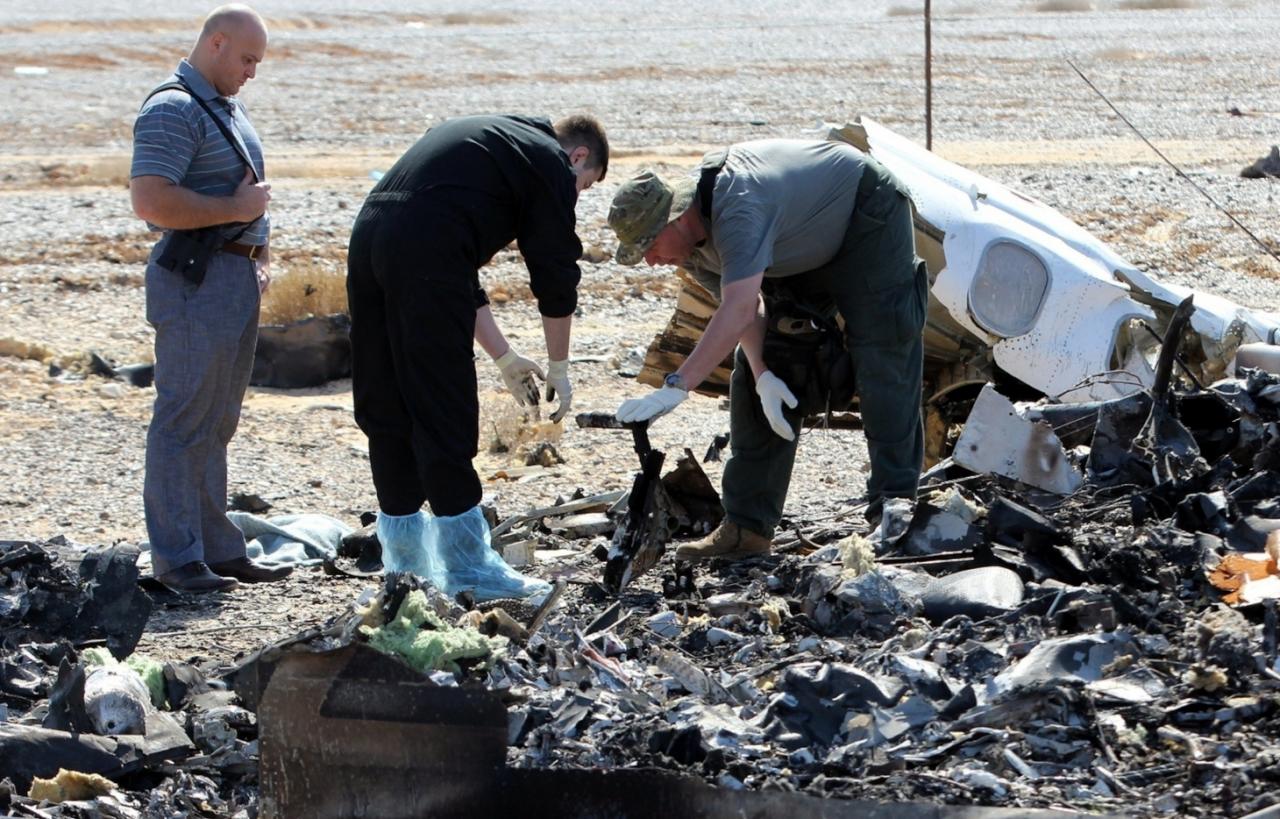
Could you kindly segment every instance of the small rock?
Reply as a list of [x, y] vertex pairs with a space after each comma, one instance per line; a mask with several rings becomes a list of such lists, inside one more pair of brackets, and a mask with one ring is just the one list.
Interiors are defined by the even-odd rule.
[[525, 466], [536, 466], [549, 467], [565, 463], [553, 443], [546, 441], [541, 441], [525, 454]]
[[611, 261], [613, 257], [612, 253], [596, 245], [593, 244], [586, 247], [582, 256], [582, 260], [591, 263], [598, 264]]
[[616, 356], [612, 362], [617, 374], [623, 377], [633, 378], [638, 376], [643, 369], [647, 348], [642, 346], [638, 346], [627, 349]]

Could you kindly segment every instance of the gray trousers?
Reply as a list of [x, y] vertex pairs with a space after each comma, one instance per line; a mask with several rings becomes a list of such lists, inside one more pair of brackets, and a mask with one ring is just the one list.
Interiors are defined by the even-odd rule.
[[147, 437], [144, 488], [145, 517], [156, 575], [193, 561], [220, 562], [244, 556], [247, 548], [242, 534], [227, 517], [227, 446], [237, 428], [242, 400], [251, 374], [256, 344], [260, 299], [254, 262], [246, 257], [216, 253], [199, 288], [155, 263], [163, 241], [152, 253], [146, 269], [146, 318], [155, 329], [155, 405]]
[[[862, 417], [871, 463], [866, 495], [875, 509], [887, 497], [915, 498], [923, 457], [923, 426], [921, 416], [923, 345], [922, 337], [928, 294], [927, 274], [916, 258], [910, 204], [897, 182], [877, 164], [866, 170], [881, 174], [880, 186], [854, 215], [836, 257], [822, 268], [784, 279], [794, 296], [822, 312], [837, 311], [846, 321], [847, 346], [852, 356]], [[775, 435], [763, 414], [749, 365], [739, 349], [730, 385], [730, 456], [724, 468], [722, 498], [727, 518], [743, 527], [771, 537], [782, 515], [798, 444]], [[798, 412], [785, 412], [794, 430], [800, 423]]]

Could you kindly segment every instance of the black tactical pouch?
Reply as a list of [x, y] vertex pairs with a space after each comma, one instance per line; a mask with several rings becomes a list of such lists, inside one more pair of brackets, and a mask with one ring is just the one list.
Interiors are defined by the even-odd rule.
[[763, 354], [766, 366], [790, 388], [798, 400], [797, 412], [807, 416], [843, 411], [851, 404], [855, 390], [855, 375], [851, 356], [846, 347], [843, 333], [836, 322], [793, 303], [771, 305], [769, 322], [763, 345]]
[[198, 287], [203, 281], [213, 255], [221, 248], [225, 241], [218, 226], [200, 229], [173, 231], [167, 241], [163, 252], [155, 261], [160, 267], [182, 275], [187, 281]]

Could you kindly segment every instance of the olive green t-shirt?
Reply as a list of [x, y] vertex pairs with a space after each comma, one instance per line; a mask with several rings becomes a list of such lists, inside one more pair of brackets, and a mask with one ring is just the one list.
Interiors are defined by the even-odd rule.
[[846, 143], [814, 140], [770, 139], [735, 144], [729, 148], [727, 159], [714, 184], [708, 240], [695, 250], [685, 267], [702, 283], [718, 294], [720, 286], [763, 272], [766, 277], [785, 277], [813, 270], [831, 260], [839, 248], [851, 218], [856, 191], [864, 169], [865, 155]]

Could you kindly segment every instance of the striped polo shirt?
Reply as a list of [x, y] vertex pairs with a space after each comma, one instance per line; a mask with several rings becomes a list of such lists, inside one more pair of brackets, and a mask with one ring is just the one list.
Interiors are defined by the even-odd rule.
[[[215, 196], [230, 196], [245, 175], [244, 162], [203, 108], [182, 90], [168, 90], [156, 94], [144, 103], [135, 122], [131, 177], [159, 176], [194, 192]], [[206, 102], [233, 134], [238, 136], [245, 151], [252, 160], [260, 180], [265, 180], [262, 146], [242, 104], [236, 99], [220, 97], [214, 88], [185, 58], [167, 82], [180, 78]], [[226, 226], [224, 231], [225, 238], [252, 245], [267, 244], [270, 227], [269, 211], [257, 219], [237, 238], [244, 225]], [[164, 230], [156, 225], [148, 225], [154, 230]]]

